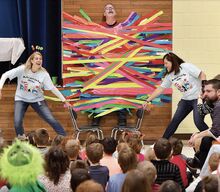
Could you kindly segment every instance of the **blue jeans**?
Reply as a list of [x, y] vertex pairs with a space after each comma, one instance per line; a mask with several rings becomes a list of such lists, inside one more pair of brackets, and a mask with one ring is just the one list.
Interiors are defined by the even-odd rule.
[[48, 107], [45, 101], [30, 103], [22, 101], [15, 101], [14, 112], [14, 123], [16, 134], [17, 135], [22, 135], [24, 134], [23, 121], [24, 115], [29, 105], [38, 113], [41, 118], [45, 120], [48, 124], [50, 124], [57, 134], [63, 135], [65, 136], [66, 134], [63, 128], [60, 124], [54, 117]]
[[173, 118], [165, 131], [163, 137], [169, 139], [175, 132], [179, 125], [189, 113], [193, 110], [193, 116], [194, 122], [199, 131], [203, 131], [207, 129], [208, 129], [208, 127], [206, 123], [204, 121], [204, 117], [201, 116], [198, 111], [197, 106], [198, 101], [197, 99], [191, 100], [185, 100], [181, 99], [178, 104], [178, 106]]

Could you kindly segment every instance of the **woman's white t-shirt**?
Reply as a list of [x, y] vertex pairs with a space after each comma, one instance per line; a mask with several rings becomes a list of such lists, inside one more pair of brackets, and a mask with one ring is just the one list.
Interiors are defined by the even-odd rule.
[[49, 75], [46, 71], [40, 70], [36, 72], [32, 72], [31, 70], [25, 70], [25, 66], [21, 64], [21, 66], [11, 70], [6, 73], [8, 78], [11, 80], [17, 77], [18, 79], [17, 83], [17, 87], [15, 95], [15, 101], [23, 100], [22, 101], [33, 103], [31, 102], [36, 102], [44, 100], [43, 90], [51, 90], [55, 87], [54, 86]]
[[201, 74], [201, 69], [197, 68], [195, 65], [188, 63], [182, 63], [180, 66], [180, 71], [178, 74], [174, 75], [174, 72], [170, 73], [171, 74], [166, 75], [161, 85], [161, 87], [166, 88], [170, 88], [172, 84], [183, 94], [182, 99], [187, 100], [199, 99], [197, 98], [199, 97], [201, 90], [201, 81], [199, 78], [200, 72]]

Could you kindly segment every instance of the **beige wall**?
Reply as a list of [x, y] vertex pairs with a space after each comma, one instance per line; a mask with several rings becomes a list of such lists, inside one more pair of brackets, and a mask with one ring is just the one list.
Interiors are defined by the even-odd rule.
[[[219, 12], [220, 4], [220, 0], [173, 0], [173, 48], [174, 52], [185, 60], [194, 64], [204, 70], [207, 75], [207, 79], [209, 79], [220, 73], [220, 10]], [[197, 130], [194, 125], [191, 114], [183, 121], [178, 129], [177, 133], [189, 133], [193, 132]], [[173, 100], [173, 107], [172, 111], [175, 112], [177, 104], [180, 98], [180, 94], [174, 89]], [[210, 118], [207, 118], [206, 121], [210, 126], [211, 123]]]

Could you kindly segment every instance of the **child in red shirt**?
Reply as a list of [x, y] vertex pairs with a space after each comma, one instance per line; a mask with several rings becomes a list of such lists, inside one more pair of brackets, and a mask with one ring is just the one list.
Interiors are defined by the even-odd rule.
[[176, 138], [172, 137], [169, 140], [170, 144], [171, 143], [173, 151], [172, 158], [171, 156], [170, 162], [173, 163], [179, 167], [181, 176], [183, 183], [184, 187], [187, 187], [189, 183], [188, 182], [187, 174], [186, 159], [181, 153], [182, 153], [183, 144], [181, 140], [180, 140]]

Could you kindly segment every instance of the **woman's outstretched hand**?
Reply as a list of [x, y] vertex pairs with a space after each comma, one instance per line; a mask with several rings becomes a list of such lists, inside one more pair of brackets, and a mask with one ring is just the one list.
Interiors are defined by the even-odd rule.
[[146, 101], [142, 104], [144, 110], [148, 111], [149, 113], [150, 110], [149, 103], [150, 102]]
[[65, 107], [70, 108], [73, 106], [67, 101], [64, 101], [65, 105]]

